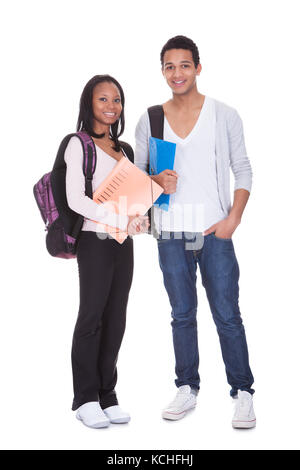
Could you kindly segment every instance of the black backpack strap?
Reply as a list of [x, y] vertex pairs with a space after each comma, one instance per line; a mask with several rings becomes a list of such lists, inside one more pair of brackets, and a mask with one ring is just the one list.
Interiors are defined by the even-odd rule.
[[[80, 131], [75, 134], [80, 140], [82, 144], [83, 150], [83, 172], [85, 176], [85, 195], [93, 199], [92, 181], [96, 166], [97, 159], [97, 155], [95, 145], [91, 137], [87, 133]], [[78, 235], [80, 233], [83, 221], [83, 217], [79, 216], [74, 226], [72, 234], [75, 239]]]
[[164, 136], [164, 115], [163, 106], [161, 105], [156, 105], [148, 108], [148, 113], [150, 122], [151, 136], [159, 139], [163, 140]]
[[[164, 136], [164, 113], [162, 105], [156, 105], [148, 108], [148, 112], [150, 124], [151, 134], [152, 137], [157, 138], [163, 140]], [[149, 228], [148, 233], [153, 235], [157, 239], [159, 235], [155, 228], [155, 225], [153, 221], [154, 216], [153, 205], [152, 206], [147, 213], [147, 215], [149, 218], [150, 224]], [[150, 167], [149, 169], [149, 175], [150, 173]]]
[[92, 183], [93, 175], [95, 171], [97, 159], [97, 155], [95, 145], [91, 137], [86, 133], [80, 130], [80, 132], [69, 134], [63, 139], [60, 145], [54, 165], [52, 170], [58, 170], [66, 167], [64, 159], [64, 154], [67, 146], [69, 142], [72, 137], [78, 137], [82, 145], [83, 153], [83, 171], [85, 178], [85, 193], [92, 199]]
[[83, 172], [85, 176], [85, 194], [92, 199], [93, 197], [92, 183], [93, 175], [95, 171], [97, 159], [97, 155], [95, 145], [92, 138], [86, 133], [82, 131], [76, 133], [79, 138], [82, 144], [83, 150]]
[[64, 154], [67, 146], [69, 142], [72, 137], [77, 135], [76, 133], [73, 133], [66, 135], [60, 144], [56, 157], [52, 170], [61, 169], [59, 168], [65, 167]]
[[85, 194], [92, 198], [92, 180], [96, 165], [96, 151], [94, 143], [89, 135], [84, 132], [79, 132], [66, 135], [60, 144], [51, 174], [51, 184], [54, 200], [63, 223], [64, 228], [67, 234], [76, 238], [80, 232], [84, 217], [70, 209], [67, 203], [66, 188], [65, 180], [66, 176], [66, 164], [64, 158], [65, 151], [70, 140], [75, 135], [81, 142], [83, 150], [83, 172], [85, 176]]
[[121, 141], [119, 141], [121, 148], [125, 154], [132, 163], [134, 163], [134, 153], [132, 148], [128, 143]]
[[[67, 136], [67, 144], [71, 137], [75, 136], [79, 138], [81, 142], [83, 150], [83, 171], [85, 178], [85, 194], [92, 199], [93, 195], [92, 186], [92, 181], [96, 166], [97, 156], [94, 142], [90, 136], [84, 132], [78, 132]], [[81, 231], [84, 219], [82, 215], [77, 215], [77, 218], [73, 226], [72, 231], [70, 235], [76, 239]]]

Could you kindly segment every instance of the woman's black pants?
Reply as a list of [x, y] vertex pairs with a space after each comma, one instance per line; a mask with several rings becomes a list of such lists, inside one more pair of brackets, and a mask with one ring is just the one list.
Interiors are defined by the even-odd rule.
[[125, 328], [127, 302], [133, 274], [133, 240], [129, 237], [121, 244], [111, 238], [100, 239], [95, 232], [87, 231], [82, 231], [78, 240], [77, 255], [80, 289], [80, 303], [78, 316], [73, 336], [72, 351], [72, 364], [74, 395], [72, 410], [76, 410], [82, 404], [92, 401], [99, 401], [102, 409], [118, 404], [117, 397], [114, 389], [117, 381], [117, 372], [116, 363]]

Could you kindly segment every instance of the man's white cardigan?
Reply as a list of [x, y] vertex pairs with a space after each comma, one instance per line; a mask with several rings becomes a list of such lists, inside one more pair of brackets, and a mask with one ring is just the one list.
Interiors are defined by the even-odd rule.
[[[216, 140], [215, 144], [217, 181], [220, 201], [225, 214], [228, 215], [231, 208], [230, 181], [230, 167], [233, 173], [235, 181], [234, 190], [239, 189], [244, 189], [250, 192], [252, 184], [252, 169], [247, 155], [245, 146], [242, 121], [239, 115], [235, 109], [219, 101], [215, 100], [216, 110]], [[149, 117], [147, 112], [141, 116], [136, 128], [136, 137], [135, 164], [144, 171], [148, 172], [149, 164], [149, 138], [151, 135]]]

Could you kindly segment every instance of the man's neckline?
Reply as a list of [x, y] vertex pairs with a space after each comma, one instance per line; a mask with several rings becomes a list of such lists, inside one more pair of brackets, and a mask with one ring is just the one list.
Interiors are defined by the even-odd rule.
[[169, 128], [172, 133], [176, 138], [177, 139], [183, 143], [185, 143], [190, 140], [191, 136], [193, 135], [195, 131], [198, 127], [199, 123], [202, 118], [204, 108], [206, 108], [206, 105], [208, 97], [205, 94], [203, 103], [197, 119], [193, 127], [187, 136], [183, 138], [179, 136], [175, 132], [172, 128], [164, 112], [164, 117], [165, 121]]

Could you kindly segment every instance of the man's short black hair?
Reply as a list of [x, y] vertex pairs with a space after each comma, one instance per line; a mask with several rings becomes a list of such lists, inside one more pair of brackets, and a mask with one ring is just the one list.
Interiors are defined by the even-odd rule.
[[173, 49], [183, 49], [190, 50], [192, 54], [195, 67], [197, 67], [200, 62], [200, 60], [198, 48], [196, 44], [190, 39], [184, 36], [180, 35], [178, 35], [168, 40], [166, 44], [162, 48], [160, 56], [161, 64], [163, 67], [164, 56], [166, 52], [167, 51]]

